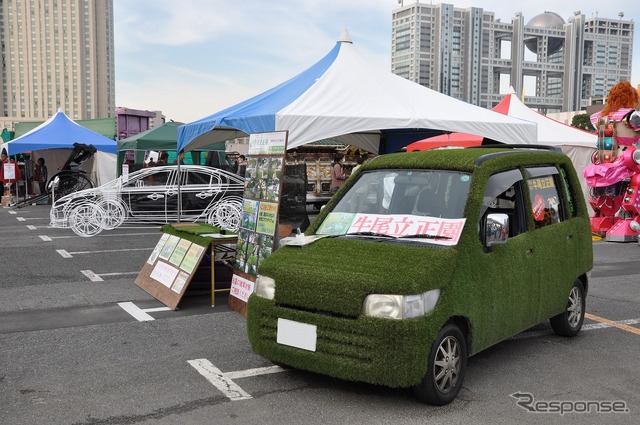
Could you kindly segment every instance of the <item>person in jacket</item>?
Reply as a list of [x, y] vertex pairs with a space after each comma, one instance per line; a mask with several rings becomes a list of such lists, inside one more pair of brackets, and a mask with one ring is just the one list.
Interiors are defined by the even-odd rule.
[[21, 173], [17, 163], [8, 156], [7, 151], [3, 149], [3, 150], [0, 154], [0, 180], [4, 187], [4, 194], [8, 195], [12, 193], [15, 193], [12, 185], [21, 179]]
[[347, 178], [344, 172], [343, 163], [344, 165], [344, 155], [339, 153], [335, 156], [335, 161], [331, 171], [331, 183], [330, 190], [333, 194], [339, 189]]

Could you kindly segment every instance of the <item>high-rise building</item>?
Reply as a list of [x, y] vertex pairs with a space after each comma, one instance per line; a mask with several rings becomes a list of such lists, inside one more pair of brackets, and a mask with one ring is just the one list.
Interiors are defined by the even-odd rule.
[[511, 85], [518, 94], [524, 94], [526, 105], [544, 112], [553, 112], [582, 110], [589, 104], [591, 98], [605, 97], [614, 83], [631, 78], [634, 21], [623, 20], [624, 15], [621, 11], [616, 19], [596, 16], [588, 18], [578, 11], [566, 21], [554, 12], [544, 12], [526, 22], [521, 13], [516, 13], [510, 23], [503, 23], [490, 12], [477, 7], [457, 8], [450, 4], [430, 4], [414, 3], [395, 10], [392, 17], [392, 72], [422, 85], [479, 106], [491, 108], [501, 100], [506, 89]]
[[0, 0], [0, 127], [11, 128], [14, 122], [45, 120], [52, 116], [60, 108], [72, 119], [89, 119], [115, 117], [115, 80], [113, 0]]

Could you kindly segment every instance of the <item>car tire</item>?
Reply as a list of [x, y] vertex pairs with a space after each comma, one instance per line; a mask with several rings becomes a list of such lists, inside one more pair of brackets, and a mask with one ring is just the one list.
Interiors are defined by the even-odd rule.
[[235, 232], [239, 229], [242, 213], [242, 199], [234, 198], [229, 198], [217, 202], [212, 206], [207, 214], [207, 222], [222, 229]]
[[89, 203], [82, 203], [73, 209], [70, 214], [69, 219], [70, 226], [76, 235], [83, 237], [88, 237], [95, 236], [103, 230], [104, 214], [104, 210], [95, 204]]
[[428, 404], [442, 406], [453, 401], [461, 389], [466, 368], [468, 354], [466, 340], [461, 330], [455, 324], [447, 324], [440, 331], [431, 347], [428, 359], [427, 371], [421, 382], [413, 387], [413, 392], [420, 401]]
[[576, 280], [570, 291], [566, 308], [564, 312], [551, 318], [550, 323], [553, 330], [557, 335], [571, 337], [577, 335], [581, 329], [584, 321], [586, 302], [584, 287], [581, 281]]
[[98, 203], [98, 206], [104, 210], [105, 216], [103, 227], [106, 230], [111, 230], [115, 228], [120, 226], [124, 221], [126, 217], [126, 208], [120, 201], [116, 200], [103, 200]]

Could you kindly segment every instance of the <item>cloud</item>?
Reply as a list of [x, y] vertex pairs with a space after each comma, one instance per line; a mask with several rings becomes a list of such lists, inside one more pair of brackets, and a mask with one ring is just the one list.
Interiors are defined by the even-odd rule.
[[[114, 0], [116, 47], [116, 105], [140, 109], [162, 110], [168, 118], [183, 121], [196, 120], [260, 93], [298, 74], [323, 57], [334, 45], [342, 29], [347, 28], [360, 54], [373, 65], [390, 71], [391, 51], [391, 14], [399, 5], [396, 0], [281, 0], [275, 1], [253, 0]], [[588, 18], [599, 9], [602, 16], [617, 17], [618, 10], [624, 10], [626, 20], [640, 15], [640, 4], [610, 0], [605, 10], [601, 2], [583, 0], [562, 2], [541, 0], [516, 4], [497, 0], [456, 0], [455, 7], [481, 6], [506, 23], [520, 10], [527, 21], [546, 10], [554, 11], [567, 20], [575, 10], [581, 10]], [[640, 84], [640, 54], [634, 54], [632, 83]], [[640, 42], [636, 31], [636, 52]], [[405, 0], [405, 5], [414, 4], [409, 0]]]

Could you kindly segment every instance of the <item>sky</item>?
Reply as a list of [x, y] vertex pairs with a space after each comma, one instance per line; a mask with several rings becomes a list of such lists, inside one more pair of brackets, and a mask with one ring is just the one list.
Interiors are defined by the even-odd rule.
[[[187, 123], [205, 117], [256, 95], [295, 76], [315, 63], [333, 48], [342, 30], [347, 29], [356, 48], [372, 65], [391, 70], [391, 13], [400, 6], [399, 0], [176, 0], [114, 0], [116, 95], [116, 106], [134, 109], [161, 111], [167, 119]], [[627, 0], [596, 1], [592, 0], [531, 0], [522, 3], [499, 0], [448, 1], [457, 8], [479, 7], [492, 12], [503, 22], [509, 22], [520, 11], [524, 17], [525, 23], [538, 14], [549, 10], [558, 14], [566, 21], [578, 10], [588, 17], [616, 18], [623, 11], [625, 20], [635, 20], [635, 27], [631, 84], [640, 85], [640, 2]], [[404, 0], [405, 7], [416, 2], [411, 0]]]

